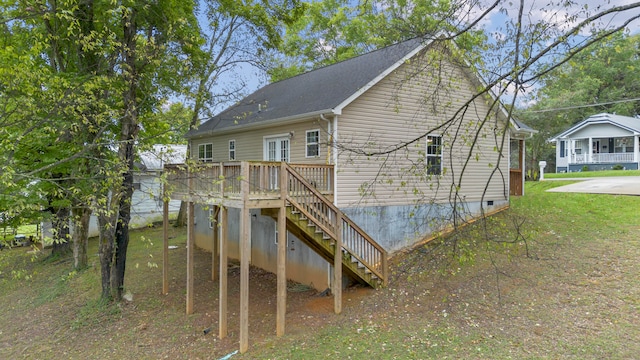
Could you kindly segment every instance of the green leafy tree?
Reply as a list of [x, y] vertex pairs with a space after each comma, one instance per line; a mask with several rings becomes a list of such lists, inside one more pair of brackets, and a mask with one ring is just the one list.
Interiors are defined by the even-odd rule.
[[[311, 69], [320, 67], [351, 58], [358, 55], [411, 38], [423, 36], [445, 30], [457, 32], [460, 20], [455, 16], [463, 2], [417, 0], [412, 2], [402, 1], [368, 1], [356, 2], [345, 0], [324, 0], [309, 3], [304, 16], [287, 26], [283, 44], [277, 54], [271, 53], [270, 65], [268, 71], [272, 81], [281, 80]], [[467, 50], [471, 50], [473, 45], [480, 45], [484, 39], [481, 31], [469, 30], [459, 34], [457, 41]]]

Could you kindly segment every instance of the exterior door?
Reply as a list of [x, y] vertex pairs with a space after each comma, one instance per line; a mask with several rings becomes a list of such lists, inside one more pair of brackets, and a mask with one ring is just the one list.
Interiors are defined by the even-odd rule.
[[[265, 138], [264, 151], [264, 160], [269, 161], [281, 161], [288, 162], [290, 157], [289, 154], [289, 147], [290, 141], [288, 136]], [[269, 167], [269, 190], [275, 190], [279, 189], [279, 168], [275, 168]]]
[[289, 137], [275, 137], [273, 138], [265, 138], [264, 160], [269, 161], [282, 161], [289, 162]]

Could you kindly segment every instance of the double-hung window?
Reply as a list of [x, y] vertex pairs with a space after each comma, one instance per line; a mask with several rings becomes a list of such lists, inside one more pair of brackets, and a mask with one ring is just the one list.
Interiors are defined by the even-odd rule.
[[427, 173], [431, 175], [442, 175], [442, 136], [430, 135], [427, 138], [426, 161], [427, 169]]
[[229, 160], [231, 161], [236, 160], [236, 144], [235, 140], [229, 140]]
[[306, 132], [306, 158], [315, 157], [319, 157], [319, 130], [311, 130]]
[[198, 149], [198, 160], [204, 162], [212, 162], [213, 160], [213, 156], [212, 143], [208, 143], [206, 144], [199, 144]]

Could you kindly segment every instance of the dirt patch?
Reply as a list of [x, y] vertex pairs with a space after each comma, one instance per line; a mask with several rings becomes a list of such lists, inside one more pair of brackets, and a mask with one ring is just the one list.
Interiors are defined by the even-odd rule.
[[[439, 254], [437, 247], [424, 247], [392, 260], [390, 287], [381, 290], [359, 287], [345, 289], [343, 295], [343, 314], [334, 314], [332, 297], [294, 283], [288, 283], [285, 337], [276, 338], [276, 275], [252, 267], [250, 271], [249, 352], [232, 359], [273, 358], [426, 358], [431, 357], [480, 358], [631, 358], [640, 351], [635, 339], [640, 336], [640, 295], [638, 259], [640, 255], [640, 229], [636, 223], [623, 230], [607, 230], [586, 241], [582, 237], [570, 238], [570, 225], [563, 232], [540, 229], [529, 249], [536, 256], [526, 257], [522, 246], [496, 252], [481, 244], [475, 261], [458, 266]], [[195, 251], [194, 314], [185, 315], [186, 252], [183, 233], [177, 232], [171, 242], [179, 248], [170, 252], [170, 293], [161, 296], [161, 270], [151, 265], [161, 254], [159, 246], [146, 247], [133, 245], [125, 283], [134, 301], [106, 306], [96, 301], [99, 295], [99, 269], [96, 259], [91, 268], [79, 273], [70, 273], [68, 260], [51, 263], [31, 261], [25, 250], [16, 249], [0, 254], [0, 299], [5, 306], [0, 316], [0, 359], [76, 359], [99, 358], [144, 359], [217, 359], [239, 349], [239, 266], [233, 261], [229, 267], [228, 337], [218, 338], [218, 283], [211, 280], [211, 253]], [[145, 233], [145, 238], [160, 239], [159, 233]], [[10, 259], [6, 254], [17, 254], [24, 250], [23, 256]]]

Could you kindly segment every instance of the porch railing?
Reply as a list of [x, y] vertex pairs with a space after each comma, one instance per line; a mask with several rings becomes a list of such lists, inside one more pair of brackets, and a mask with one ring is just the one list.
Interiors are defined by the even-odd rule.
[[587, 154], [576, 154], [572, 155], [572, 163], [576, 164], [599, 163], [623, 163], [634, 162], [634, 155], [633, 151], [628, 153], [600, 153], [592, 154], [590, 161]]
[[[241, 198], [241, 185], [245, 180], [249, 185], [249, 197], [253, 199], [267, 198], [279, 195], [280, 187], [279, 183], [281, 167], [280, 162], [259, 162], [233, 162], [193, 164], [189, 166], [185, 164], [168, 164], [164, 166], [167, 176], [167, 188], [170, 196], [177, 198], [192, 196], [204, 198], [212, 197]], [[324, 195], [332, 195], [334, 190], [333, 165], [315, 164], [289, 164], [289, 166], [302, 175], [307, 181]], [[248, 167], [248, 173], [243, 176], [243, 163]]]
[[334, 190], [333, 165], [285, 164], [278, 162], [239, 162], [194, 164], [189, 167], [184, 164], [165, 165], [168, 195], [173, 198], [207, 202], [212, 198], [239, 199], [243, 196], [242, 189], [243, 182], [249, 182], [245, 188], [249, 200], [278, 199], [282, 195], [280, 181], [285, 181], [286, 204], [295, 208], [319, 229], [332, 239], [341, 239], [342, 248], [339, 250], [386, 284], [388, 280], [386, 251], [335, 206], [331, 200]]

